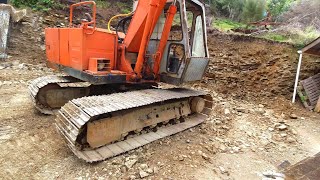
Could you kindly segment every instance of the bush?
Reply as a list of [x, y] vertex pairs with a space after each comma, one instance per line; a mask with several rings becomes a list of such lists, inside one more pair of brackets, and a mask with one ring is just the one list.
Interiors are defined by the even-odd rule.
[[272, 15], [274, 17], [278, 17], [282, 14], [289, 10], [293, 3], [294, 2], [298, 1], [296, 0], [268, 0], [267, 3], [268, 9]]
[[258, 36], [260, 37], [276, 41], [281, 42], [287, 42], [292, 44], [296, 46], [297, 47], [302, 47], [320, 36], [320, 34], [313, 26], [309, 26], [304, 29], [295, 28], [288, 26], [289, 27], [284, 26], [279, 28], [277, 29], [279, 30], [272, 32], [267, 32], [266, 34], [262, 34]]
[[232, 21], [228, 19], [218, 19], [214, 21], [213, 26], [218, 29], [222, 31], [226, 31], [239, 28], [247, 28], [247, 25], [245, 24], [240, 23]]
[[59, 3], [53, 0], [12, 0], [10, 1], [12, 5], [19, 8], [20, 7], [29, 7], [35, 10], [48, 11], [53, 7], [57, 6]]
[[[302, 0], [204, 0], [204, 2], [210, 5], [210, 9], [213, 14], [218, 17], [231, 19], [234, 21], [254, 21], [261, 20], [264, 14], [268, 10], [272, 16], [276, 18], [289, 10], [292, 5]], [[317, 1], [315, 0], [309, 0], [310, 1]], [[305, 1], [308, 3], [308, 0], [306, 0]]]
[[243, 10], [242, 15], [242, 20], [245, 22], [252, 22], [257, 21], [262, 19], [264, 14], [266, 10], [266, 5], [264, 0], [246, 0]]
[[94, 1], [96, 2], [98, 8], [106, 8], [110, 7], [110, 5], [111, 3], [107, 1], [99, 0]]
[[239, 21], [240, 19], [240, 15], [242, 11], [243, 5], [245, 0], [206, 0], [204, 1], [210, 5], [210, 8], [214, 15], [221, 17], [225, 17], [229, 18], [233, 20]]

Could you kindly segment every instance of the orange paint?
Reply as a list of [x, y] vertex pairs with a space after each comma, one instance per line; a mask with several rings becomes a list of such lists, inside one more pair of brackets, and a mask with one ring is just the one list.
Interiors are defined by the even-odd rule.
[[117, 52], [117, 36], [113, 33], [109, 33], [104, 30], [97, 28], [93, 34], [86, 34], [84, 28], [46, 28], [46, 36], [47, 56], [48, 60], [54, 63], [59, 64], [83, 71], [84, 70], [88, 70], [90, 58], [102, 58], [110, 60], [110, 65], [113, 70], [115, 68]]
[[146, 49], [150, 40], [151, 35], [154, 28], [153, 24], [155, 24], [153, 22], [158, 20], [159, 16], [157, 17], [158, 14], [153, 12], [158, 12], [159, 5], [161, 7], [163, 7], [166, 2], [166, 0], [151, 0], [150, 4], [149, 11], [144, 29], [143, 34], [141, 41], [140, 46], [138, 57], [135, 68], [134, 70], [138, 77], [141, 77], [141, 74], [143, 66], [144, 66]]
[[165, 48], [170, 34], [171, 28], [173, 21], [175, 15], [177, 11], [177, 7], [174, 5], [170, 5], [169, 9], [167, 13], [167, 16], [160, 41], [158, 47], [158, 49], [156, 53], [155, 62], [153, 70], [153, 72], [156, 76], [159, 73], [160, 65], [163, 54]]
[[[125, 73], [127, 77], [127, 81], [135, 82], [141, 80], [142, 70], [149, 76], [153, 73], [158, 73], [162, 55], [168, 39], [174, 15], [178, 8], [172, 4], [169, 8], [166, 23], [160, 41], [155, 58], [155, 67], [146, 67], [145, 59], [146, 51], [151, 35], [162, 12], [166, 4], [167, 0], [140, 0], [126, 35], [120, 32], [117, 34], [114, 32], [110, 32], [105, 29], [96, 28], [96, 4], [92, 1], [84, 1], [70, 6], [70, 24], [68, 28], [48, 28], [45, 30], [46, 34], [46, 42], [47, 56], [48, 60], [51, 64], [60, 65], [81, 71], [96, 75], [119, 73], [121, 74]], [[74, 27], [72, 23], [73, 17], [73, 11], [75, 7], [89, 4], [92, 5], [93, 19], [89, 22], [83, 21], [80, 26]], [[108, 63], [108, 70], [101, 70], [101, 60], [106, 60]], [[137, 57], [126, 56], [129, 52], [132, 54], [137, 53]], [[123, 44], [119, 44], [118, 37], [124, 38]]]

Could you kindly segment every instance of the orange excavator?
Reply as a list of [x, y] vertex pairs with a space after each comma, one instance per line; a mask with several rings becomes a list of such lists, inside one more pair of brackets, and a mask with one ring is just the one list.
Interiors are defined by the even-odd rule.
[[[86, 1], [71, 5], [70, 10], [70, 23], [68, 28], [45, 28], [47, 62], [48, 66], [67, 75], [46, 76], [33, 80], [29, 86], [30, 94], [36, 108], [44, 114], [56, 114], [56, 120], [55, 125], [74, 154], [87, 162], [97, 162], [129, 151], [164, 137], [169, 136], [195, 126], [205, 121], [212, 109], [212, 97], [205, 92], [178, 87], [172, 88], [159, 87], [159, 82], [176, 85], [201, 80], [209, 62], [204, 7], [200, 0], [135, 0], [132, 14], [118, 15], [110, 19], [108, 29], [96, 28], [96, 5], [94, 1]], [[92, 14], [85, 13], [86, 18], [75, 24], [73, 11], [80, 6], [92, 7]], [[111, 29], [110, 23], [118, 18], [115, 28]]]

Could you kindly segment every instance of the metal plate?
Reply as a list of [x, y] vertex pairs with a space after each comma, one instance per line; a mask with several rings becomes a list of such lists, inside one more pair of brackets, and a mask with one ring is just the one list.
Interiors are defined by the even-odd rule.
[[192, 57], [189, 64], [185, 75], [184, 82], [196, 81], [201, 80], [205, 72], [209, 62], [209, 58], [198, 58]]

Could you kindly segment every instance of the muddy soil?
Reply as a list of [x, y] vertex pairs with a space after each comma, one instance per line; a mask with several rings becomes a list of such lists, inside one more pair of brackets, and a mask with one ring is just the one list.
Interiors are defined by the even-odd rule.
[[[215, 86], [217, 91], [226, 94], [230, 94], [236, 97], [242, 98], [246, 97], [255, 98], [267, 98], [279, 96], [284, 96], [289, 99], [290, 99], [292, 95], [298, 59], [298, 49], [289, 44], [282, 43], [278, 43], [262, 39], [258, 39], [253, 37], [235, 34], [222, 34], [218, 32], [209, 33], [209, 49], [211, 54], [212, 60], [207, 73], [208, 81], [212, 86]], [[320, 72], [320, 60], [310, 56], [304, 55], [300, 78], [303, 79], [307, 78]]]
[[[138, 149], [100, 163], [88, 164], [74, 156], [55, 129], [54, 124], [54, 116], [46, 116], [39, 113], [33, 108], [27, 89], [28, 81], [36, 77], [55, 73], [41, 65], [23, 64], [14, 63], [14, 65], [1, 70], [0, 104], [0, 149], [1, 169], [0, 176], [4, 179], [69, 179], [73, 178], [82, 179], [139, 179], [146, 175], [145, 179], [261, 179], [264, 172], [277, 171], [277, 166], [285, 160], [295, 163], [304, 158], [320, 151], [319, 128], [314, 128], [320, 125], [318, 114], [309, 112], [298, 106], [290, 104], [287, 99], [281, 98], [273, 101], [273, 105], [266, 102], [257, 103], [238, 99], [216, 92], [204, 83], [193, 85], [192, 88], [200, 89], [210, 92], [214, 98], [214, 112], [206, 123], [176, 135], [162, 139]], [[292, 113], [296, 113], [297, 119], [292, 118]], [[284, 109], [278, 108], [280, 106], [286, 107]]]
[[[290, 95], [296, 63], [296, 50], [289, 45], [232, 35], [216, 34], [209, 34], [210, 53], [213, 58], [206, 76], [202, 82], [187, 86], [192, 88], [204, 90], [212, 94], [214, 98], [214, 111], [207, 121], [201, 125], [173, 136], [162, 139], [140, 148], [102, 162], [93, 164], [87, 164], [73, 155], [55, 129], [54, 124], [54, 116], [46, 116], [39, 113], [34, 109], [28, 94], [27, 86], [30, 80], [42, 76], [55, 73], [45, 66], [44, 51], [40, 49], [44, 41], [30, 40], [30, 33], [36, 38], [39, 32], [33, 30], [32, 20], [34, 16], [30, 16], [26, 23], [21, 23], [20, 29], [29, 33], [19, 33], [17, 29], [13, 31], [13, 45], [9, 46], [9, 53], [12, 57], [5, 62], [0, 63], [0, 174], [1, 179], [142, 179], [208, 179], [262, 179], [265, 172], [280, 172], [277, 168], [279, 164], [286, 160], [294, 163], [320, 151], [320, 128], [319, 114], [305, 110], [300, 104], [290, 104]], [[318, 67], [317, 60], [307, 56], [301, 75], [306, 77], [316, 72]], [[39, 26], [44, 27], [45, 16]]]

